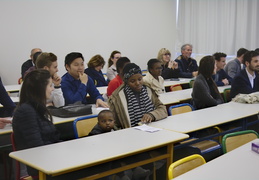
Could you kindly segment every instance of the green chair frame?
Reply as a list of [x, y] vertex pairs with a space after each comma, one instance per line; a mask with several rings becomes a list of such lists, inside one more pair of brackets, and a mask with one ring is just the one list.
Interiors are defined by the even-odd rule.
[[253, 130], [243, 130], [245, 131], [240, 131], [227, 134], [223, 136], [222, 141], [222, 145], [223, 153], [226, 153], [232, 150], [249, 142], [255, 139], [259, 138], [259, 136], [257, 132]]

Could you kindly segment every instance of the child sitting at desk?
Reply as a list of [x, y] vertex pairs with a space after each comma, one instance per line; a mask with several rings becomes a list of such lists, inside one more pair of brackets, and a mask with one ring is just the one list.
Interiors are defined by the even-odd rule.
[[98, 123], [97, 123], [89, 134], [89, 136], [91, 135], [95, 135], [108, 132], [114, 131], [114, 123], [115, 121], [113, 113], [109, 110], [102, 110], [98, 115]]
[[[97, 123], [89, 134], [88, 136], [101, 134], [104, 133], [110, 132], [115, 130], [114, 127], [114, 121], [115, 123], [114, 114], [109, 110], [102, 110], [98, 115], [98, 123]], [[131, 178], [138, 179], [145, 178], [149, 176], [150, 174], [150, 170], [146, 170], [141, 167], [137, 167], [132, 170], [128, 170], [124, 171], [123, 175], [120, 174], [120, 173], [116, 175], [116, 179], [124, 180], [133, 179]], [[132, 160], [125, 160], [126, 162], [120, 162], [116, 161], [112, 163], [114, 164], [112, 165], [114, 168], [126, 163], [126, 165], [128, 161], [129, 164]], [[118, 176], [123, 176], [121, 178]]]

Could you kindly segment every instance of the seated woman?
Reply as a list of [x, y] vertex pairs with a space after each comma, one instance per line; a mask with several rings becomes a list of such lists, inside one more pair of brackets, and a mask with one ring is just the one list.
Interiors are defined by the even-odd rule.
[[115, 50], [115, 51], [112, 52], [108, 61], [108, 65], [107, 74], [106, 73], [108, 81], [110, 81], [115, 78], [118, 73], [117, 70], [116, 66], [117, 60], [121, 57], [121, 53], [120, 52]]
[[106, 80], [105, 79], [101, 70], [105, 64], [105, 62], [102, 56], [100, 55], [95, 55], [89, 60], [88, 64], [88, 68], [85, 69], [84, 73], [85, 73], [92, 78], [96, 87], [106, 86], [108, 85]]
[[[108, 107], [108, 106], [103, 100], [103, 98], [99, 92], [96, 88], [93, 81], [91, 77], [84, 73], [84, 59], [82, 54], [77, 52], [73, 52], [68, 54], [65, 58], [65, 65], [67, 72], [67, 73], [62, 76], [61, 86], [66, 105], [68, 104], [72, 104], [78, 102], [80, 102], [84, 104], [88, 104], [90, 100], [91, 103], [96, 103], [96, 106]], [[89, 99], [86, 98], [87, 94], [91, 95], [90, 96]]]
[[178, 63], [173, 60], [171, 60], [171, 54], [169, 50], [165, 48], [162, 48], [158, 53], [157, 59], [161, 61], [162, 63], [162, 75], [161, 75], [164, 79], [177, 78], [179, 77], [179, 73], [180, 73], [178, 66]]
[[158, 94], [164, 93], [165, 91], [164, 84], [164, 80], [162, 76], [161, 77], [162, 70], [162, 66], [161, 61], [160, 61], [157, 59], [150, 59], [147, 64], [148, 66], [148, 72], [144, 78], [143, 77], [144, 84], [149, 86]]
[[198, 76], [196, 78], [193, 86], [192, 97], [193, 106], [197, 109], [200, 109], [218, 105], [219, 104], [223, 103], [223, 100], [213, 79], [212, 80], [212, 75], [216, 73], [216, 69], [215, 60], [213, 56], [204, 56], [200, 61], [198, 72]]
[[119, 128], [127, 128], [136, 126], [140, 123], [150, 123], [148, 122], [159, 120], [167, 117], [167, 113], [166, 108], [160, 101], [156, 93], [152, 89], [147, 86], [143, 85], [143, 80], [142, 73], [140, 67], [133, 63], [129, 63], [125, 65], [123, 70], [124, 78], [124, 84], [117, 88], [110, 97], [108, 102], [110, 106], [110, 110], [114, 113], [116, 126]]
[[[36, 147], [59, 142], [59, 133], [56, 129], [52, 122], [52, 117], [48, 110], [46, 106], [46, 101], [51, 97], [51, 93], [54, 89], [52, 86], [52, 79], [48, 70], [35, 70], [28, 73], [25, 78], [20, 92], [20, 100], [16, 110], [14, 114], [12, 123], [13, 129], [17, 150], [19, 150]], [[28, 167], [28, 171], [30, 175], [37, 175], [38, 172]]]

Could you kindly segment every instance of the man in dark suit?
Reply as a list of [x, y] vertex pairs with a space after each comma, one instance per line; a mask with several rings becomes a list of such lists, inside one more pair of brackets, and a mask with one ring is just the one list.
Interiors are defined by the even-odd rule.
[[233, 98], [238, 94], [240, 93], [245, 94], [249, 94], [254, 92], [259, 91], [259, 74], [258, 76], [259, 68], [259, 53], [255, 51], [249, 51], [245, 53], [244, 58], [244, 63], [246, 66], [246, 68], [241, 70], [239, 74], [236, 75], [232, 82], [230, 97]]

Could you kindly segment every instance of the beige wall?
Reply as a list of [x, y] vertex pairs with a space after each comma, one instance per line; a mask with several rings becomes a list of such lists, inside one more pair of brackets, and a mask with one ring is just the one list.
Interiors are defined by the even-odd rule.
[[[127, 56], [134, 62], [141, 66], [145, 70], [147, 61], [151, 58], [156, 57], [160, 48], [166, 47], [174, 54], [175, 34], [175, 0], [84, 0], [51, 0], [37, 1], [23, 0], [25, 1], [14, 0], [8, 1], [0, 1], [0, 22], [1, 26], [0, 31], [0, 60], [1, 64], [0, 69], [0, 75], [4, 84], [16, 84], [21, 72], [21, 64], [29, 58], [30, 50], [35, 47], [40, 47], [43, 51], [52, 52], [58, 56], [59, 70], [59, 75], [63, 75], [66, 72], [64, 68], [64, 59], [65, 55], [73, 51], [77, 51], [83, 53], [86, 63], [93, 55], [100, 54], [107, 60], [110, 54], [113, 50], [117, 50], [121, 51], [123, 56]], [[106, 66], [103, 71], [106, 72]]]

